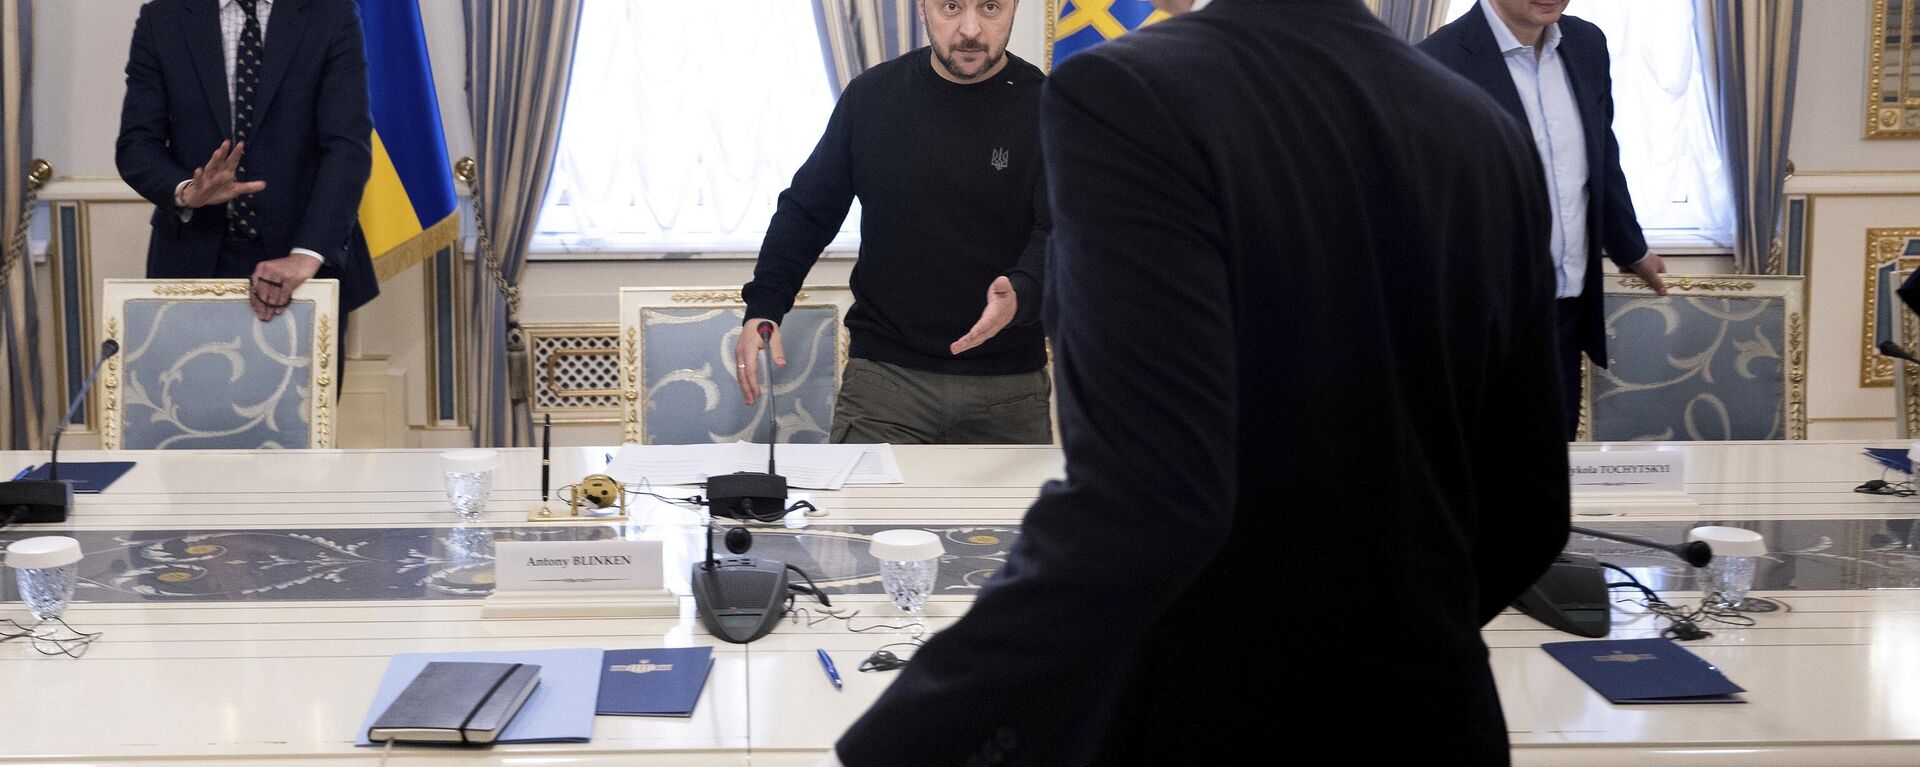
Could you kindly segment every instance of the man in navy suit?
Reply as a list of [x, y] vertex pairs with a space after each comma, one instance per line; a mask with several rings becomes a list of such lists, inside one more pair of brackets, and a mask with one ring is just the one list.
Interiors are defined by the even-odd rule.
[[[964, 617], [933, 636], [868, 712], [837, 741], [834, 758], [850, 767], [874, 765], [1213, 765], [1263, 761], [1246, 755], [1333, 748], [1325, 762], [1501, 764], [1508, 760], [1507, 731], [1480, 629], [1542, 573], [1567, 540], [1569, 505], [1547, 246], [1549, 210], [1532, 142], [1490, 97], [1406, 44], [1355, 0], [1218, 0], [1088, 49], [1056, 66], [1040, 104], [1052, 223], [1044, 314], [1053, 343], [1066, 467], [1023, 518], [1022, 534]], [[1190, 10], [1195, 0], [1155, 0], [1166, 11]]]
[[299, 285], [315, 276], [340, 279], [343, 339], [346, 314], [379, 293], [367, 248], [357, 226], [357, 208], [371, 168], [371, 125], [362, 32], [352, 0], [155, 0], [142, 7], [132, 41], [116, 160], [125, 183], [155, 204], [147, 265], [148, 278], [246, 278], [255, 315], [265, 322], [282, 313]]
[[1595, 25], [1564, 13], [1568, 0], [1481, 0], [1473, 8], [1420, 43], [1419, 48], [1486, 91], [1530, 132], [1544, 168], [1553, 215], [1550, 259], [1555, 271], [1560, 370], [1566, 405], [1565, 430], [1569, 441], [1576, 436], [1582, 399], [1581, 354], [1602, 368], [1608, 365], [1603, 314], [1602, 255], [1644, 279], [1659, 295], [1666, 295], [1663, 260], [1647, 248], [1620, 164], [1618, 144], [1612, 131], [1613, 104], [1606, 37]]

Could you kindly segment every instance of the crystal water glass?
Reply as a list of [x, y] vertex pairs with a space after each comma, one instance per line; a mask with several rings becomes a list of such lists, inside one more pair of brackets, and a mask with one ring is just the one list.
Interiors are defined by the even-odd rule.
[[936, 582], [940, 558], [945, 550], [938, 535], [926, 530], [889, 530], [876, 533], [872, 539], [870, 553], [879, 561], [883, 586], [895, 608], [911, 614], [921, 611]]
[[442, 454], [442, 461], [446, 493], [454, 509], [463, 520], [477, 520], [485, 510], [493, 483], [493, 474], [497, 464], [497, 451], [486, 449], [452, 451]]
[[78, 567], [82, 554], [77, 540], [64, 536], [40, 536], [17, 541], [7, 547], [5, 563], [16, 571], [17, 584], [23, 601], [31, 614], [39, 621], [53, 620], [62, 616], [74, 593], [78, 578]]

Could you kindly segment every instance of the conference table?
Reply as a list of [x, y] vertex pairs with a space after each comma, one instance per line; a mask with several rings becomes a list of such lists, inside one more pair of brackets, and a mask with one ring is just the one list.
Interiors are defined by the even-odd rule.
[[[0, 544], [36, 535], [70, 535], [82, 544], [81, 587], [65, 617], [75, 629], [103, 634], [80, 659], [41, 654], [24, 642], [0, 643], [0, 765], [377, 764], [384, 754], [353, 743], [386, 666], [395, 653], [580, 648], [713, 647], [713, 669], [691, 718], [598, 717], [589, 743], [500, 745], [476, 750], [401, 745], [383, 756], [391, 765], [811, 765], [899, 673], [855, 671], [873, 650], [937, 631], [957, 619], [1018, 538], [1020, 519], [1042, 483], [1064, 471], [1059, 449], [1045, 446], [895, 446], [905, 483], [803, 492], [823, 513], [756, 528], [755, 553], [801, 564], [854, 616], [798, 611], [773, 634], [745, 646], [721, 643], [702, 629], [684, 595], [677, 618], [481, 618], [481, 601], [492, 588], [492, 547], [506, 540], [662, 540], [670, 590], [685, 595], [685, 569], [701, 556], [699, 517], [679, 506], [642, 497], [628, 522], [528, 523], [541, 489], [537, 449], [503, 449], [488, 509], [478, 522], [460, 521], [446, 498], [437, 450], [71, 452], [69, 461], [132, 460], [137, 465], [103, 494], [81, 495], [67, 523], [0, 529]], [[1747, 689], [1746, 703], [1729, 705], [1611, 705], [1538, 648], [1544, 643], [1576, 639], [1509, 610], [1484, 630], [1518, 764], [1920, 764], [1920, 543], [1912, 535], [1920, 499], [1854, 493], [1856, 484], [1888, 474], [1854, 442], [1576, 444], [1575, 451], [1673, 451], [1684, 456], [1688, 506], [1619, 507], [1576, 503], [1576, 524], [1674, 541], [1697, 524], [1730, 524], [1762, 532], [1772, 553], [1761, 561], [1754, 594], [1782, 605], [1746, 626], [1706, 624], [1714, 636], [1685, 644]], [[880, 529], [934, 530], [947, 545], [935, 593], [922, 615], [904, 615], [888, 604], [865, 542]], [[1626, 567], [1673, 602], [1699, 602], [1693, 571], [1652, 549], [1575, 536], [1569, 547]], [[603, 469], [614, 448], [554, 448], [553, 477], [560, 484]], [[1664, 621], [1624, 601], [1614, 609], [1614, 638], [1657, 637]], [[46, 459], [43, 452], [0, 452], [4, 476]], [[7, 573], [0, 617], [30, 622]], [[815, 650], [831, 653], [846, 683], [837, 692], [823, 675]], [[1298, 745], [1277, 740], [1254, 746], [1286, 755]], [[1366, 498], [1347, 508], [1314, 511], [1365, 516]], [[695, 490], [653, 488], [670, 498]]]

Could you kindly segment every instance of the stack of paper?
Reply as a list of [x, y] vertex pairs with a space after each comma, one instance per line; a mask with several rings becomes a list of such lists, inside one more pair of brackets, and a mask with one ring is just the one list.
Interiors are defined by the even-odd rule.
[[[622, 483], [649, 483], [655, 485], [697, 484], [716, 474], [767, 471], [768, 451], [766, 444], [739, 442], [729, 444], [663, 445], [622, 445], [606, 472]], [[786, 478], [790, 487], [836, 491], [848, 484], [891, 484], [904, 482], [890, 445], [779, 444], [774, 453], [777, 472]]]

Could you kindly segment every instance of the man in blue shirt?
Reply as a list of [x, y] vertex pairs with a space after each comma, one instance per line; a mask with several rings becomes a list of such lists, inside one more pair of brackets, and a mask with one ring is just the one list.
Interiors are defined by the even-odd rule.
[[1576, 436], [1582, 399], [1581, 354], [1603, 368], [1607, 365], [1600, 259], [1603, 253], [1621, 268], [1641, 276], [1659, 295], [1666, 295], [1663, 259], [1647, 250], [1620, 164], [1618, 144], [1612, 131], [1613, 107], [1606, 36], [1594, 24], [1564, 14], [1568, 0], [1482, 0], [1472, 9], [1419, 44], [1419, 48], [1487, 92], [1529, 130], [1543, 167], [1551, 209], [1550, 263], [1554, 266], [1560, 367], [1566, 399], [1565, 427], [1569, 441]]

